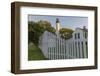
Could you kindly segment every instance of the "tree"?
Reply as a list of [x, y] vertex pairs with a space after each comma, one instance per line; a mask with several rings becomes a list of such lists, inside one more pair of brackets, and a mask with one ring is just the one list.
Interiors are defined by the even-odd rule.
[[44, 31], [43, 27], [42, 27], [36, 22], [29, 22], [28, 25], [28, 41], [29, 43], [32, 42], [36, 45], [38, 45], [38, 41], [40, 36], [41, 36]]
[[59, 30], [60, 36], [65, 39], [70, 39], [72, 36], [73, 30], [68, 28], [63, 28]]
[[45, 29], [49, 27], [51, 27], [51, 23], [47, 21], [45, 21], [41, 20], [36, 23], [40, 24], [38, 25], [44, 28]]
[[45, 21], [39, 20], [41, 21], [35, 22], [28, 22], [28, 36], [29, 40], [28, 38], [29, 42], [28, 40], [29, 43], [32, 42], [36, 45], [38, 45], [39, 37], [45, 32], [43, 31], [48, 31], [54, 33], [55, 33], [55, 28], [52, 27], [50, 23], [51, 22]]
[[52, 27], [50, 22], [46, 21], [45, 21], [39, 20], [41, 21], [38, 21], [39, 26], [43, 28], [45, 30], [43, 31], [48, 31], [54, 33], [56, 32], [54, 31], [56, 31], [54, 27]]

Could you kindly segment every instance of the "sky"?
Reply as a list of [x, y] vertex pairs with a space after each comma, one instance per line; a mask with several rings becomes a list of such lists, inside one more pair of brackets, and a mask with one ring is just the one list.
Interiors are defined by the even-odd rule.
[[70, 28], [74, 30], [77, 28], [83, 28], [83, 26], [86, 26], [87, 29], [88, 25], [88, 17], [84, 17], [74, 16], [53, 16], [47, 15], [49, 16], [45, 15], [28, 15], [28, 21], [35, 21], [36, 22], [42, 20], [49, 21], [53, 27], [56, 27], [56, 18], [58, 18], [60, 22], [61, 26], [61, 28]]

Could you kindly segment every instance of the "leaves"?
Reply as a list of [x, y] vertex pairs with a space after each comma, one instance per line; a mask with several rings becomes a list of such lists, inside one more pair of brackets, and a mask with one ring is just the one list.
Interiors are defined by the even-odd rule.
[[43, 31], [47, 31], [46, 30], [50, 32], [55, 33], [55, 31], [56, 31], [54, 27], [52, 27], [50, 22], [46, 21], [43, 21], [41, 20], [37, 22], [28, 22], [28, 34], [29, 42], [28, 40], [29, 43], [32, 42], [37, 45], [38, 45], [39, 37], [45, 32]]
[[72, 36], [73, 30], [68, 28], [62, 28], [62, 30], [61, 28], [59, 32], [61, 37], [65, 39], [70, 39]]

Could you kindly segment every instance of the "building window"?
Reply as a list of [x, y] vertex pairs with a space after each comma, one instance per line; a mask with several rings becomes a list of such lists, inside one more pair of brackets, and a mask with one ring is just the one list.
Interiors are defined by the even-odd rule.
[[55, 51], [55, 47], [53, 47], [54, 49], [54, 55], [56, 52]]
[[84, 59], [84, 49], [83, 42], [81, 42], [82, 48], [82, 56]]
[[78, 42], [78, 46], [79, 58], [81, 57], [80, 54], [80, 42]]
[[85, 31], [85, 38], [87, 38], [87, 33]]
[[86, 38], [87, 38], [87, 32], [83, 32], [83, 37]]
[[78, 33], [78, 39], [80, 39], [80, 33]]
[[75, 42], [75, 46], [76, 54], [76, 59], [77, 57], [77, 42]]
[[86, 58], [88, 58], [88, 47], [87, 42], [85, 42], [86, 48]]
[[73, 45], [73, 56], [75, 56], [74, 51], [75, 51], [74, 48], [74, 42]]
[[70, 58], [70, 42], [68, 45], [68, 58]]
[[72, 51], [72, 44], [70, 45], [71, 49], [70, 47], [71, 51], [71, 57], [73, 52], [72, 53], [73, 49]]
[[75, 39], [77, 39], [77, 34], [75, 34]]

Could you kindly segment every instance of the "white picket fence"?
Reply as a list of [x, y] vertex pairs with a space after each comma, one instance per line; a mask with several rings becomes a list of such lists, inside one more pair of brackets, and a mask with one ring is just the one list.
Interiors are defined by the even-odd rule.
[[45, 31], [44, 33], [40, 38], [39, 43], [39, 47], [42, 51], [45, 57], [52, 60], [53, 59], [70, 59], [83, 58], [87, 58], [88, 56], [87, 41], [83, 39], [84, 40], [74, 40], [74, 38], [73, 38], [66, 40], [62, 38], [61, 37], [49, 32]]

